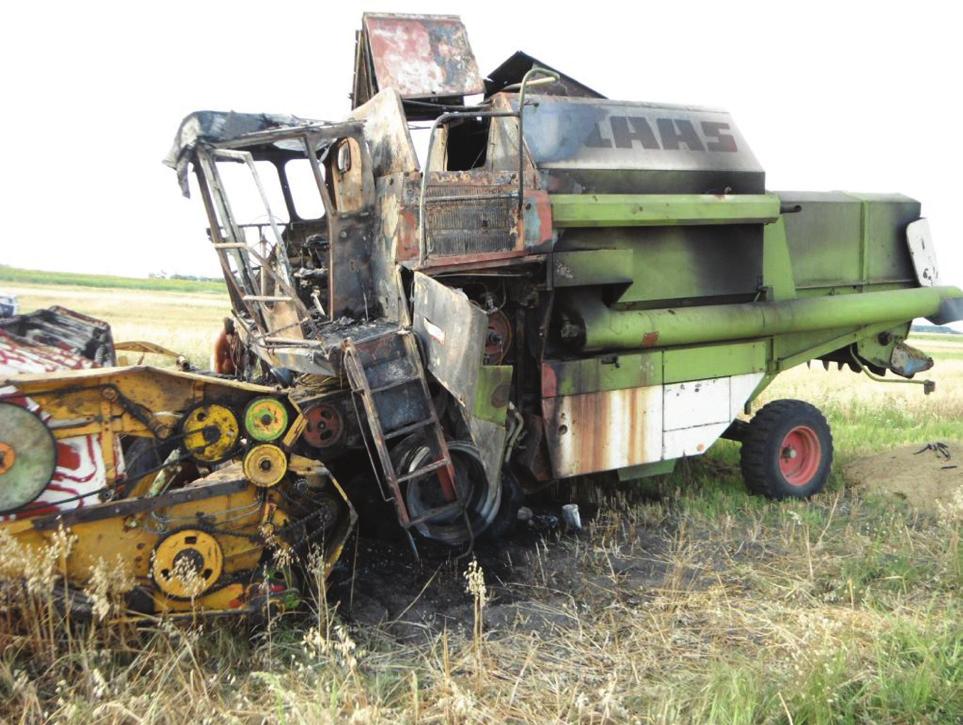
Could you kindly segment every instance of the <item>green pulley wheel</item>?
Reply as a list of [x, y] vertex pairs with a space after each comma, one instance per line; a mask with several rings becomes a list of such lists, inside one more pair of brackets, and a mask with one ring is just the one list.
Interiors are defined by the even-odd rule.
[[0, 513], [8, 513], [16, 510], [35, 500], [51, 480], [56, 468], [56, 442], [50, 430], [38, 416], [23, 407], [8, 403], [0, 403]]
[[246, 407], [244, 413], [244, 429], [255, 440], [261, 442], [269, 442], [280, 438], [288, 427], [288, 413], [286, 408], [280, 400], [268, 397], [259, 397], [251, 401]]

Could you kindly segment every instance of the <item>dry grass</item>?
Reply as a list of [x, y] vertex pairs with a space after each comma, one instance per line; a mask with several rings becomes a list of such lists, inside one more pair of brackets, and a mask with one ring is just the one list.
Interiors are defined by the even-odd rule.
[[163, 623], [136, 632], [97, 629], [97, 634], [41, 642], [6, 640], [0, 671], [7, 719], [91, 722], [275, 721], [315, 723], [349, 719], [359, 722], [552, 722], [781, 722], [952, 722], [962, 716], [959, 519], [925, 520], [909, 512], [838, 492], [809, 503], [771, 504], [735, 495], [722, 509], [702, 499], [698, 480], [693, 491], [653, 505], [614, 500], [581, 538], [552, 539], [536, 545], [516, 565], [531, 575], [480, 595], [477, 581], [464, 597], [480, 619], [515, 595], [513, 620], [483, 628], [472, 617], [414, 642], [399, 642], [388, 626], [350, 627], [328, 608], [274, 623], [266, 629], [248, 630], [216, 622], [186, 628]]
[[[737, 446], [723, 441], [705, 458], [681, 464], [674, 475], [608, 493], [588, 528], [578, 536], [553, 534], [520, 542], [505, 552], [479, 552], [478, 562], [440, 562], [423, 576], [427, 587], [446, 582], [460, 614], [446, 622], [415, 622], [422, 636], [401, 639], [395, 623], [355, 625], [323, 597], [324, 582], [312, 578], [324, 604], [256, 628], [214, 620], [189, 626], [160, 622], [137, 628], [105, 626], [109, 617], [86, 628], [60, 628], [50, 591], [56, 576], [56, 554], [29, 590], [7, 595], [33, 597], [35, 621], [19, 628], [7, 613], [0, 659], [0, 720], [31, 722], [330, 722], [716, 722], [720, 723], [957, 722], [963, 719], [963, 614], [961, 610], [963, 502], [931, 517], [868, 491], [849, 489], [836, 473], [827, 492], [807, 502], [772, 503], [746, 494], [739, 481]], [[963, 348], [936, 350], [938, 393], [925, 398], [919, 386], [878, 385], [851, 373], [795, 370], [781, 378], [766, 396], [807, 398], [825, 410], [833, 425], [839, 462], [896, 444], [963, 439]], [[6, 567], [16, 556], [0, 555]]]

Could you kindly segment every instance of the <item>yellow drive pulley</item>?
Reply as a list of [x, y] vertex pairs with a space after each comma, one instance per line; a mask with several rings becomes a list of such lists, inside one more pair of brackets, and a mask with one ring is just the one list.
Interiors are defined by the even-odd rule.
[[238, 442], [240, 434], [237, 418], [233, 412], [225, 406], [214, 403], [203, 403], [195, 406], [186, 413], [180, 424], [183, 436], [183, 445], [194, 460], [203, 463], [219, 463], [228, 457]]
[[260, 444], [251, 448], [244, 457], [243, 466], [245, 477], [255, 485], [261, 487], [272, 487], [281, 481], [287, 471], [287, 458], [283, 450], [277, 446], [270, 444]]
[[223, 555], [220, 545], [212, 535], [197, 529], [184, 529], [169, 535], [159, 542], [155, 548], [151, 565], [152, 578], [162, 592], [170, 597], [185, 599], [199, 596], [211, 588], [221, 575], [223, 567]]
[[268, 442], [276, 440], [281, 437], [287, 428], [289, 419], [287, 410], [282, 402], [276, 398], [266, 397], [257, 397], [246, 406], [244, 413], [244, 423], [245, 431], [255, 440], [261, 442]]

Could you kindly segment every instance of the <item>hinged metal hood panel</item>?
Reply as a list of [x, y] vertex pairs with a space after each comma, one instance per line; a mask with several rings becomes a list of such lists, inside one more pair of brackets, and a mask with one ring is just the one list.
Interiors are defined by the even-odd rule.
[[357, 49], [353, 101], [355, 108], [379, 91], [390, 87], [396, 89], [404, 99], [454, 98], [483, 93], [484, 86], [462, 22], [458, 17], [442, 15], [413, 15], [365, 13]]

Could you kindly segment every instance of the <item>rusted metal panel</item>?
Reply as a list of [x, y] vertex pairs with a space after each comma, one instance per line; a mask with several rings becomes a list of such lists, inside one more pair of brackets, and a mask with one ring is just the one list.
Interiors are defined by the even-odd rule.
[[[650, 385], [628, 388], [617, 387], [638, 376], [634, 366], [630, 377], [617, 371], [601, 373], [590, 367], [567, 369], [559, 362], [543, 365], [543, 394], [572, 390], [576, 382], [580, 390], [592, 386], [600, 391], [544, 397], [542, 402], [546, 433], [554, 474], [559, 478], [610, 470], [703, 453], [714, 443], [738, 414], [763, 377], [761, 372], [667, 385]], [[636, 356], [625, 356], [627, 362]]]
[[425, 232], [428, 256], [456, 256], [517, 251], [523, 248], [523, 239], [519, 233], [518, 201], [517, 197], [518, 185], [513, 175], [474, 169], [467, 171], [432, 172], [428, 180], [425, 197]]
[[341, 140], [338, 153], [330, 154], [325, 163], [325, 170], [330, 185], [334, 192], [335, 208], [329, 216], [329, 282], [327, 310], [333, 320], [343, 316], [368, 320], [378, 317], [381, 313], [372, 273], [371, 262], [375, 221], [374, 212], [376, 205], [375, 186], [368, 146], [364, 141], [362, 127]]
[[481, 374], [488, 331], [488, 316], [460, 290], [448, 287], [423, 274], [415, 272], [413, 328], [422, 343], [429, 371], [455, 398], [469, 427], [474, 442], [481, 452], [484, 465], [490, 480], [497, 481], [500, 475], [501, 460], [506, 434], [503, 417], [507, 411], [507, 398], [503, 401], [493, 401], [487, 396], [489, 404], [483, 419], [475, 415], [480, 389], [490, 376]]
[[622, 468], [662, 460], [662, 424], [663, 390], [661, 385], [652, 386], [557, 397], [543, 400], [543, 413], [552, 464], [555, 476], [561, 478]]
[[368, 146], [372, 162], [372, 171], [375, 178], [400, 173], [409, 173], [418, 171], [420, 167], [408, 127], [400, 95], [396, 89], [390, 87], [380, 92], [363, 105], [353, 111], [350, 118], [364, 121], [364, 136]]
[[488, 317], [482, 309], [470, 301], [462, 290], [451, 288], [420, 273], [415, 274], [413, 328], [424, 348], [429, 370], [467, 411], [473, 408], [488, 329]]
[[522, 215], [523, 238], [525, 247], [533, 251], [547, 251], [551, 249], [557, 236], [552, 224], [552, 213], [549, 193], [539, 190], [528, 189], [525, 193]]
[[484, 86], [462, 22], [455, 16], [439, 16], [366, 13], [363, 18], [363, 51], [370, 53], [370, 72], [376, 89], [395, 88], [405, 99], [432, 98], [473, 95], [484, 92]]
[[466, 194], [462, 199], [426, 204], [426, 226], [428, 230], [428, 252], [430, 256], [453, 256], [510, 251], [514, 249], [517, 236], [515, 212], [516, 205], [513, 200], [505, 199], [498, 202], [488, 199], [476, 199]]

